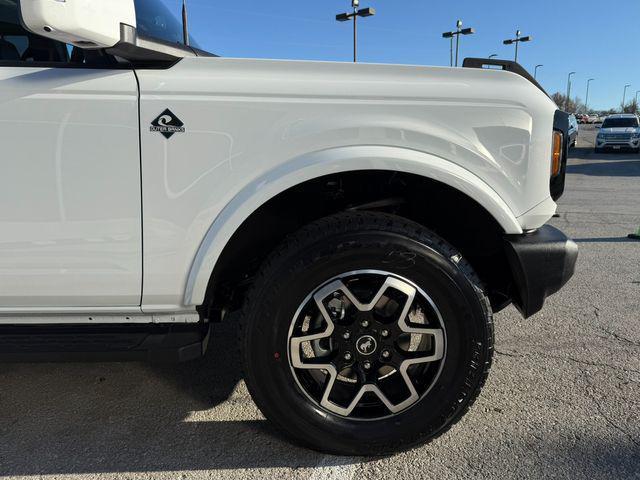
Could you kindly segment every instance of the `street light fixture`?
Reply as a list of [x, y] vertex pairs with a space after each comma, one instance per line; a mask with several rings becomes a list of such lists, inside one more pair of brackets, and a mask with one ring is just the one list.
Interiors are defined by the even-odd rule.
[[453, 66], [453, 42], [454, 36], [456, 39], [455, 67], [459, 66], [458, 65], [459, 49], [460, 35], [467, 35], [474, 34], [475, 30], [472, 28], [462, 28], [463, 23], [462, 20], [458, 20], [456, 24], [456, 30], [449, 32], [444, 32], [441, 37], [450, 39], [450, 65]]
[[624, 88], [623, 98], [622, 103], [622, 113], [624, 113], [624, 111], [626, 100], [626, 93], [629, 86], [630, 88], [631, 84], [626, 84]]
[[585, 113], [588, 114], [589, 110], [588, 108], [589, 96], [590, 82], [594, 81], [595, 79], [593, 78], [591, 78], [587, 80], [586, 98], [585, 101]]
[[521, 31], [517, 29], [516, 34], [516, 38], [514, 39], [508, 39], [503, 41], [503, 45], [508, 45], [515, 44], [515, 60], [513, 61], [517, 62], [518, 58], [518, 49], [519, 43], [524, 42], [528, 42], [532, 41], [533, 37], [531, 36], [527, 36], [521, 37]]
[[353, 19], [353, 59], [354, 63], [357, 62], [357, 17], [368, 17], [372, 16], [376, 14], [375, 8], [367, 8], [359, 9], [360, 0], [352, 0], [352, 4], [353, 12], [343, 13], [336, 15], [336, 20], [340, 22], [345, 22]]
[[568, 112], [570, 98], [571, 90], [571, 77], [577, 72], [570, 72], [568, 76], [567, 89], [567, 94], [566, 96], [564, 110]]
[[498, 54], [492, 54], [488, 56], [488, 59], [495, 58], [493, 57], [498, 57]]
[[543, 64], [539, 64], [535, 66], [534, 73], [534, 79], [537, 79], [537, 74], [538, 68], [545, 66]]

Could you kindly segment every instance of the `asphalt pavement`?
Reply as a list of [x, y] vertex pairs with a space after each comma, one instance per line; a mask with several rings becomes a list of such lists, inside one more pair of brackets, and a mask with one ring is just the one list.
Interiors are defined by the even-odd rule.
[[428, 445], [395, 456], [383, 458], [342, 458], [319, 454], [289, 444], [276, 437], [251, 400], [242, 381], [236, 355], [233, 324], [216, 325], [214, 342], [207, 357], [199, 362], [175, 366], [117, 363], [0, 365], [0, 476], [15, 478], [80, 478], [84, 479], [195, 478], [397, 479], [510, 478], [624, 479], [640, 477], [640, 243], [626, 238], [640, 226], [640, 155], [593, 153], [594, 128], [584, 127], [569, 162], [566, 194], [559, 203], [560, 217], [551, 221], [578, 242], [581, 250], [576, 275], [563, 291], [549, 299], [543, 312], [523, 321], [512, 306], [496, 315], [496, 358], [485, 389], [469, 413], [447, 434]]

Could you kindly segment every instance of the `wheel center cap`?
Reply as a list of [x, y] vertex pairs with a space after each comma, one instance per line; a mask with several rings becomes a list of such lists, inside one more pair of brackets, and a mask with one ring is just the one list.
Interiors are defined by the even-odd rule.
[[377, 348], [377, 343], [374, 337], [370, 335], [364, 335], [359, 338], [356, 343], [356, 347], [359, 353], [366, 356], [373, 354]]

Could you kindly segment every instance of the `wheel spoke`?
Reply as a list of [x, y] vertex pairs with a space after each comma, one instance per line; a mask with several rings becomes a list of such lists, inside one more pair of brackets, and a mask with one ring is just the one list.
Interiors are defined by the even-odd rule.
[[325, 333], [319, 334], [292, 338], [290, 342], [291, 360], [292, 365], [296, 368], [307, 369], [336, 369], [330, 362], [321, 363], [323, 359], [321, 358], [310, 361], [304, 361], [301, 355], [301, 347], [303, 343], [319, 339], [320, 338], [326, 338]]
[[[429, 335], [432, 339], [433, 347], [432, 352], [428, 355], [418, 357], [408, 358], [402, 361], [398, 370], [400, 373], [410, 393], [410, 397], [399, 405], [410, 401], [412, 402], [417, 400], [418, 394], [412, 381], [408, 374], [408, 370], [412, 365], [440, 361], [444, 356], [444, 334], [442, 329], [411, 326], [407, 323], [408, 315], [415, 296], [409, 297], [403, 308], [402, 313], [398, 321], [398, 325], [401, 331], [410, 334]], [[427, 299], [436, 313], [442, 325], [442, 320], [439, 312], [433, 303], [431, 299], [427, 297]]]
[[295, 368], [308, 369], [324, 369], [336, 371], [335, 366], [329, 363], [322, 364], [314, 362], [310, 363], [304, 362], [301, 356], [301, 347], [303, 343], [331, 337], [335, 328], [335, 325], [331, 316], [324, 305], [323, 300], [329, 295], [340, 289], [344, 284], [339, 280], [329, 284], [317, 292], [313, 297], [315, 303], [327, 325], [326, 329], [322, 332], [314, 334], [290, 338], [291, 363]]
[[417, 393], [414, 385], [408, 374], [408, 369], [413, 365], [434, 362], [441, 360], [444, 356], [444, 338], [443, 331], [439, 329], [423, 329], [430, 331], [426, 333], [432, 336], [434, 345], [433, 352], [428, 355], [420, 357], [405, 359], [400, 365], [399, 371], [404, 380], [407, 387], [411, 393], [412, 399]]
[[321, 405], [343, 416], [349, 416], [356, 407], [358, 403], [366, 393], [370, 392], [376, 395], [391, 412], [395, 413], [406, 407], [403, 406], [400, 408], [392, 403], [380, 389], [377, 385], [371, 384], [364, 384], [347, 407], [342, 407], [328, 400], [328, 395], [322, 399]]
[[[398, 326], [403, 333], [426, 335], [432, 337], [434, 347], [431, 355], [419, 358], [413, 358], [406, 361], [412, 362], [409, 364], [423, 363], [437, 361], [442, 359], [444, 355], [444, 333], [442, 328], [430, 328], [419, 326], [410, 326], [407, 321], [409, 311], [414, 298], [410, 298], [405, 304], [401, 315], [398, 321]], [[427, 300], [436, 314], [441, 325], [443, 324], [440, 313], [431, 299], [427, 297]]]
[[367, 312], [372, 310], [384, 295], [389, 288], [392, 288], [398, 290], [407, 295], [408, 301], [403, 310], [403, 314], [407, 314], [415, 296], [416, 290], [411, 285], [393, 277], [387, 277], [384, 282], [371, 301], [367, 303], [360, 302], [346, 286], [341, 282], [342, 286], [340, 289], [349, 299], [357, 309], [363, 312]]

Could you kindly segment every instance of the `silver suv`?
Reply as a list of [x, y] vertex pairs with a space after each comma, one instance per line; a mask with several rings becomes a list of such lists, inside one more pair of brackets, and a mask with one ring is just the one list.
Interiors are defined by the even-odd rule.
[[636, 152], [640, 152], [640, 123], [637, 115], [633, 114], [619, 114], [609, 116], [605, 119], [597, 135], [595, 147], [596, 152], [604, 150], [606, 148], [611, 148], [615, 150], [627, 149], [631, 149]]

